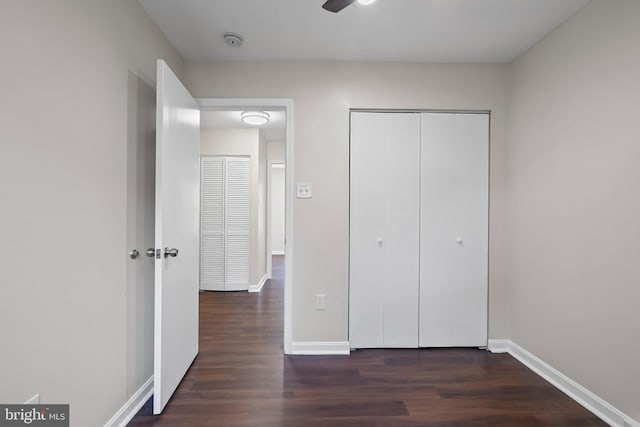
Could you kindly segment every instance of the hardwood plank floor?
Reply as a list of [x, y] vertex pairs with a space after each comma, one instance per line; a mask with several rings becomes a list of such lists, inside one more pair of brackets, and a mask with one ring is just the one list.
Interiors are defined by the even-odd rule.
[[507, 354], [496, 354], [474, 349], [360, 350], [348, 356], [283, 356], [283, 256], [273, 257], [274, 278], [258, 295], [241, 292], [208, 292], [200, 294], [200, 353], [161, 416], [153, 416], [149, 400], [132, 421], [129, 426], [304, 427], [334, 426], [357, 427], [437, 426], [442, 427], [467, 426], [607, 426], [603, 422]]

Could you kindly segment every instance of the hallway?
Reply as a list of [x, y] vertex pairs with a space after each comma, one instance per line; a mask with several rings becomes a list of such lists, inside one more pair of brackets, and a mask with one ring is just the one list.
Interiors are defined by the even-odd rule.
[[463, 426], [605, 426], [607, 425], [508, 355], [472, 349], [376, 350], [360, 350], [348, 356], [283, 356], [283, 294], [284, 256], [273, 256], [273, 279], [257, 294], [242, 292], [208, 292], [200, 294], [200, 353], [161, 416], [152, 416], [149, 401], [128, 425], [141, 426], [330, 427]]

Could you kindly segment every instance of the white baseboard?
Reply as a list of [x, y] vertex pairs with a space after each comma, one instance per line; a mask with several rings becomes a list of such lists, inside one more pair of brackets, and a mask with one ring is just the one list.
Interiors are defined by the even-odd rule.
[[25, 402], [23, 403], [26, 405], [35, 405], [40, 404], [40, 394], [38, 393], [29, 399]]
[[346, 342], [293, 342], [291, 346], [291, 352], [288, 354], [299, 355], [348, 355], [350, 352], [350, 347], [349, 342], [345, 341]]
[[510, 344], [510, 340], [504, 339], [489, 339], [488, 342], [488, 350], [492, 352], [493, 353], [508, 353], [509, 351]]
[[265, 274], [256, 285], [249, 285], [249, 287], [248, 291], [253, 293], [258, 292], [260, 292], [262, 288], [268, 279], [267, 275]]
[[511, 341], [506, 339], [489, 340], [488, 348], [492, 353], [508, 353], [519, 361], [591, 412], [613, 427], [640, 427], [640, 422], [634, 420], [630, 417], [592, 392], [557, 370], [522, 347]]
[[105, 425], [104, 427], [125, 427], [134, 416], [153, 394], [153, 376], [151, 376], [118, 411]]
[[281, 255], [285, 255], [285, 251], [283, 250], [281, 251], [272, 251], [272, 255], [276, 256]]

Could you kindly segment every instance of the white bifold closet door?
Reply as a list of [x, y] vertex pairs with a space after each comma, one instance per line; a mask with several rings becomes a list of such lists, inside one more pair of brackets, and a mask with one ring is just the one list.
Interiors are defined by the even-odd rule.
[[420, 115], [413, 113], [378, 113], [352, 112], [351, 117], [350, 198], [350, 309], [349, 316], [350, 344], [352, 348], [391, 347], [418, 347], [419, 260], [420, 140]]
[[421, 347], [487, 346], [488, 275], [488, 212], [489, 114], [476, 114], [422, 113], [421, 118], [421, 134], [420, 297], [420, 316], [419, 343]]
[[249, 282], [250, 182], [250, 157], [202, 156], [201, 162], [201, 237], [200, 288], [204, 290], [228, 291], [241, 290], [248, 290]]
[[489, 114], [437, 113], [382, 113], [352, 112], [351, 118], [350, 195], [350, 268], [349, 333], [351, 348], [395, 347], [487, 346], [488, 247], [488, 166]]

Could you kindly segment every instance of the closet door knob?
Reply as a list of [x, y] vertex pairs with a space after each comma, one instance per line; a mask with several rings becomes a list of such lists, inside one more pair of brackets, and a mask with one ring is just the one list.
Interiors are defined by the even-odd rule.
[[381, 246], [383, 243], [383, 239], [380, 237], [378, 237], [377, 240], [377, 244]]
[[458, 237], [456, 240], [456, 241], [458, 244], [459, 245], [463, 245], [464, 241], [463, 241], [462, 237]]

